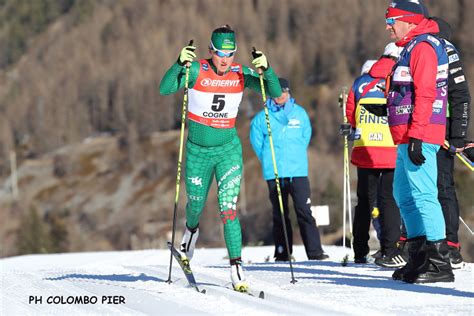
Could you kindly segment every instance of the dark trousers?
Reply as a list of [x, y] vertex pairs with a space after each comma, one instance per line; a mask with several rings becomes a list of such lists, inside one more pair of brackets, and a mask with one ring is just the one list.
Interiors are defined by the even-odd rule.
[[454, 157], [449, 154], [447, 150], [440, 149], [437, 154], [438, 180], [437, 178], [438, 195], [438, 199], [441, 205], [446, 225], [446, 239], [451, 242], [458, 243], [459, 215], [459, 207], [455, 187], [453, 174], [454, 168]]
[[[291, 222], [289, 217], [288, 200], [288, 196], [291, 195], [294, 204], [301, 236], [303, 241], [308, 258], [319, 255], [323, 252], [320, 239], [320, 234], [315, 221], [311, 214], [310, 187], [308, 177], [295, 177], [293, 178], [280, 178], [280, 183], [284, 212], [284, 216], [287, 230], [290, 253], [292, 253], [292, 245], [293, 243]], [[285, 259], [288, 257], [286, 249], [282, 219], [275, 180], [268, 180], [269, 196], [273, 209], [273, 234], [275, 246], [275, 257]]]
[[379, 209], [379, 219], [381, 226], [382, 235], [380, 240], [382, 250], [385, 254], [396, 249], [396, 244], [400, 237], [400, 213], [393, 196], [393, 183], [394, 169], [380, 169], [358, 168], [357, 171], [358, 175], [357, 190], [358, 203], [355, 208], [355, 212], [353, 226], [353, 245], [355, 258], [361, 258], [365, 256], [369, 253], [368, 239], [370, 238], [369, 231], [371, 220], [371, 212], [376, 205]]

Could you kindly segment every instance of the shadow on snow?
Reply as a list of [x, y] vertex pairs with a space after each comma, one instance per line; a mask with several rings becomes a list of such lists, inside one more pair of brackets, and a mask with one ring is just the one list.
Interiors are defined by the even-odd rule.
[[[407, 291], [421, 293], [447, 295], [462, 297], [474, 298], [474, 293], [448, 288], [437, 287], [419, 284], [411, 284], [400, 281], [395, 281], [390, 277], [378, 276], [363, 274], [348, 273], [339, 271], [329, 270], [324, 270], [324, 267], [329, 267], [340, 266], [340, 264], [332, 262], [320, 262], [316, 263], [308, 262], [295, 262], [293, 265], [293, 270], [296, 280], [306, 279], [317, 280], [328, 282], [332, 282], [332, 284], [344, 285], [367, 288], [380, 288], [391, 289], [397, 291]], [[281, 273], [288, 273], [288, 280], [290, 280], [290, 268], [287, 261], [286, 266], [282, 266], [286, 263], [266, 263], [250, 264], [245, 266], [245, 270], [250, 271], [263, 271]], [[209, 268], [223, 268], [223, 266], [206, 266]], [[382, 271], [386, 269], [376, 267], [372, 270]], [[306, 274], [303, 276], [298, 276], [298, 274]], [[370, 267], [363, 266], [365, 269]], [[350, 266], [351, 268], [357, 266]]]
[[119, 274], [105, 275], [83, 274], [67, 274], [62, 276], [45, 278], [45, 280], [56, 281], [70, 279], [81, 279], [98, 280], [107, 281], [126, 282], [149, 281], [164, 282], [165, 280], [160, 278], [149, 276], [143, 273], [139, 274], [141, 275], [136, 276], [128, 274]]

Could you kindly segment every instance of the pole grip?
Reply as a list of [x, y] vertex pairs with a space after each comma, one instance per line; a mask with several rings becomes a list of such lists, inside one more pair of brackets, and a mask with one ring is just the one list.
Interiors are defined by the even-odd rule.
[[[252, 48], [252, 56], [254, 59], [260, 56], [262, 55], [260, 54], [258, 54], [256, 49], [254, 45]], [[257, 68], [257, 72], [260, 76], [261, 75], [263, 74], [263, 70], [261, 68]]]
[[[192, 46], [194, 41], [192, 38], [187, 46]], [[185, 66], [188, 68], [190, 68], [191, 64], [190, 62], [187, 62]]]

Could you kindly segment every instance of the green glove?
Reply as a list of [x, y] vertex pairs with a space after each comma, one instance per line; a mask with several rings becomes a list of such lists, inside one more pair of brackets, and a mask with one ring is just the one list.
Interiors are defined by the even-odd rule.
[[256, 68], [260, 68], [265, 71], [266, 70], [268, 69], [268, 62], [266, 56], [260, 51], [253, 51], [252, 54], [254, 58], [252, 62], [252, 63]]
[[195, 46], [190, 45], [185, 47], [181, 50], [181, 51], [180, 55], [178, 59], [178, 63], [182, 66], [189, 62], [191, 63], [196, 56], [196, 55], [194, 52], [196, 48]]

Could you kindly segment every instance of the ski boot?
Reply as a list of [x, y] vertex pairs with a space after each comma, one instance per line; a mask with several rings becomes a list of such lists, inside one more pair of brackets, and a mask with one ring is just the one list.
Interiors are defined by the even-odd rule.
[[392, 275], [393, 280], [404, 280], [406, 275], [413, 273], [423, 264], [425, 258], [425, 254], [422, 248], [426, 241], [426, 236], [421, 236], [411, 239], [407, 239], [403, 247], [406, 248], [408, 253], [407, 263], [403, 267], [396, 269]]
[[231, 279], [234, 290], [240, 292], [247, 292], [248, 290], [248, 285], [246, 281], [242, 267], [240, 258], [238, 259], [232, 259], [231, 262]]
[[460, 252], [460, 245], [459, 243], [455, 243], [448, 241], [449, 255], [450, 262], [452, 269], [460, 269], [464, 266], [464, 261], [462, 256]]
[[449, 258], [449, 250], [445, 240], [441, 240], [437, 241], [426, 241], [425, 245], [423, 246], [425, 254], [425, 261], [416, 271], [405, 273], [403, 280], [408, 283], [424, 283], [447, 282], [454, 282], [454, 274], [453, 274]]
[[195, 247], [196, 242], [199, 234], [199, 228], [197, 227], [193, 229], [188, 228], [187, 224], [186, 226], [185, 233], [184, 233], [180, 248], [181, 254], [182, 259], [185, 264], [189, 265], [189, 261], [192, 259]]

